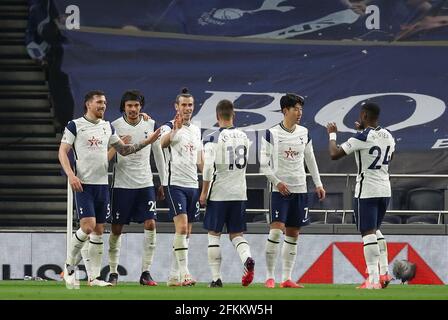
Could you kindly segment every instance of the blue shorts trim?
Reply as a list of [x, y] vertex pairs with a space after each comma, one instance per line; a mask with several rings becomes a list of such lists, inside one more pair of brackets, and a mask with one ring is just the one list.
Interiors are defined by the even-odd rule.
[[390, 197], [379, 197], [375, 198], [354, 198], [353, 204], [354, 212], [354, 219], [358, 230], [363, 233], [369, 230], [378, 230], [380, 227], [390, 201]]
[[179, 214], [187, 214], [189, 223], [194, 222], [198, 220], [200, 214], [199, 195], [199, 188], [188, 188], [177, 186], [170, 185], [170, 186], [165, 187], [166, 200], [168, 204], [169, 208], [169, 217], [172, 219]]
[[74, 195], [78, 219], [80, 220], [83, 218], [92, 217], [96, 218], [96, 223], [100, 224], [105, 223], [107, 219], [110, 214], [110, 208], [109, 185], [96, 185], [82, 184], [83, 192], [75, 192]]
[[147, 220], [153, 219], [157, 220], [155, 187], [147, 187], [145, 188], [135, 189], [113, 188], [112, 191], [112, 212], [110, 222], [113, 224], [128, 224], [131, 222], [141, 223]]
[[270, 223], [275, 222], [280, 222], [284, 223], [286, 227], [294, 227], [299, 228], [310, 224], [310, 220], [308, 214], [308, 198], [306, 193], [293, 193], [288, 196], [284, 196], [277, 192], [272, 192], [271, 195], [271, 206], [270, 204], [271, 219]]
[[237, 233], [247, 231], [246, 220], [246, 201], [209, 201], [207, 203], [206, 211], [203, 225], [206, 230], [221, 233], [225, 225], [228, 233]]

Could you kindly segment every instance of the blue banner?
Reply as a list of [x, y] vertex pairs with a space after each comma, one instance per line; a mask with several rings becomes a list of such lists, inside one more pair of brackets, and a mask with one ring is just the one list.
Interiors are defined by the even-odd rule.
[[413, 1], [401, 0], [260, 0], [242, 1], [238, 0], [178, 1], [155, 1], [139, 0], [119, 1], [97, 0], [56, 0], [55, 4], [62, 17], [70, 5], [78, 6], [80, 13], [80, 23], [82, 27], [100, 27], [189, 34], [279, 39], [341, 40], [345, 39], [394, 41], [399, 40], [448, 40], [448, 1], [444, 0]]
[[174, 100], [181, 87], [187, 86], [195, 98], [194, 118], [204, 130], [212, 128], [216, 125], [215, 112], [216, 103], [223, 98], [234, 101], [237, 110], [236, 125], [248, 131], [265, 130], [281, 121], [279, 98], [286, 92], [295, 92], [305, 96], [306, 100], [301, 124], [309, 128], [316, 150], [326, 150], [328, 142], [325, 124], [330, 121], [335, 121], [340, 131], [339, 142], [347, 139], [354, 133], [353, 124], [358, 118], [360, 104], [367, 99], [375, 100], [382, 107], [381, 124], [391, 130], [396, 138], [398, 152], [418, 150], [423, 151], [448, 147], [448, 133], [446, 104], [448, 100], [446, 62], [448, 47], [381, 45], [376, 46], [352, 45], [318, 45], [259, 43], [236, 41], [214, 41], [99, 34], [73, 31], [66, 33], [70, 41], [65, 47], [63, 69], [70, 77], [74, 98], [78, 105], [74, 115], [79, 118], [83, 113], [82, 99], [86, 92], [93, 89], [105, 90], [108, 102], [107, 119], [112, 120], [120, 116], [119, 107], [120, 97], [125, 90], [134, 88], [142, 91], [148, 99], [145, 109], [158, 123], [172, 119], [175, 113]]

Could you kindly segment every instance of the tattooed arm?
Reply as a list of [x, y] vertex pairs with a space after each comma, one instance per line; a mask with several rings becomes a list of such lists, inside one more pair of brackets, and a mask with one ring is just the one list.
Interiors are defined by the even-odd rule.
[[111, 145], [120, 155], [125, 156], [129, 155], [130, 154], [135, 153], [157, 140], [160, 134], [160, 128], [159, 128], [151, 134], [148, 138], [144, 140], [139, 143], [133, 144], [126, 144], [121, 140], [119, 140], [115, 143], [111, 144]]

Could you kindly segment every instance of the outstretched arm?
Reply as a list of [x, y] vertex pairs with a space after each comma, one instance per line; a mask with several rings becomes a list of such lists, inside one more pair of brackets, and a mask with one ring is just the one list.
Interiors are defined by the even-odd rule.
[[146, 139], [136, 144], [125, 144], [121, 139], [111, 145], [120, 155], [125, 156], [129, 155], [130, 154], [135, 153], [142, 149], [148, 145], [151, 144], [157, 140], [160, 134], [160, 128], [155, 131]]

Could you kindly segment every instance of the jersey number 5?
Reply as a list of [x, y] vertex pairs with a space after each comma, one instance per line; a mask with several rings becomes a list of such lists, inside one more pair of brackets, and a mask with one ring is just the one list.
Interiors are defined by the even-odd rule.
[[243, 169], [247, 164], [247, 150], [246, 146], [242, 145], [238, 145], [234, 150], [233, 146], [227, 146], [226, 150], [228, 151], [229, 155], [229, 170], [234, 170], [234, 166], [235, 166], [239, 169]]
[[[372, 169], [376, 170], [381, 169], [381, 165], [377, 165], [378, 161], [381, 159], [382, 151], [381, 153], [381, 148], [377, 146], [373, 146], [369, 151], [369, 154], [373, 154], [376, 153], [376, 158], [368, 168], [368, 169]], [[389, 156], [390, 146], [387, 146], [382, 164], [383, 165], [388, 165], [390, 160], [390, 154]]]

